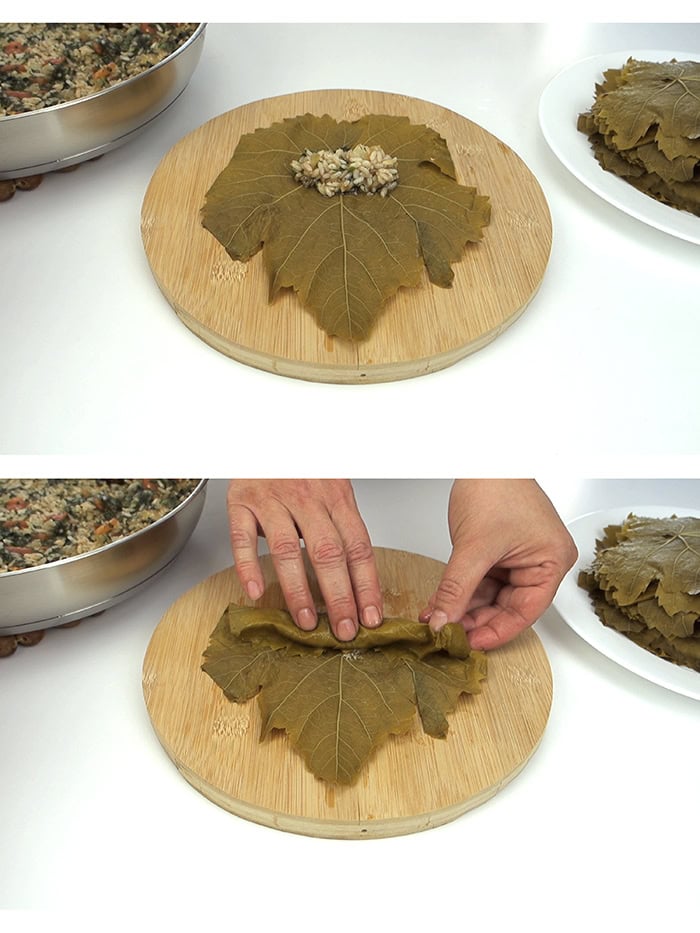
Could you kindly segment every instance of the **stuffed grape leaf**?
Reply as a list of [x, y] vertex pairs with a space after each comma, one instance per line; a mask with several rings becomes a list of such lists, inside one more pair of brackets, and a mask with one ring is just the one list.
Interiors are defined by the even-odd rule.
[[597, 614], [603, 623], [621, 632], [641, 646], [669, 660], [700, 670], [700, 519], [690, 517], [648, 518], [629, 515], [623, 525], [606, 527], [603, 538], [596, 542], [596, 554], [590, 570], [580, 574], [579, 583], [589, 591]]
[[370, 755], [389, 735], [405, 733], [413, 726], [417, 708], [425, 733], [443, 739], [448, 733], [447, 714], [454, 709], [462, 694], [479, 693], [486, 670], [486, 655], [470, 650], [463, 627], [452, 623], [434, 634], [426, 624], [402, 619], [388, 619], [376, 630], [361, 628], [352, 643], [336, 641], [324, 614], [314, 632], [297, 629], [287, 611], [229, 606], [212, 634], [202, 668], [233, 702], [245, 702], [257, 694], [262, 721], [261, 742], [273, 729], [283, 729], [312, 772], [321, 780], [351, 784]]
[[[456, 182], [454, 166], [445, 140], [427, 126], [411, 124], [408, 118], [373, 114], [351, 122], [306, 113], [242, 136], [230, 161], [208, 190], [202, 213], [202, 225], [216, 237], [234, 260], [246, 261], [262, 249], [270, 284], [270, 301], [284, 288], [293, 288], [324, 331], [348, 340], [366, 339], [384, 303], [402, 287], [418, 286], [424, 266], [432, 283], [449, 288], [454, 276], [451, 264], [461, 258], [465, 245], [479, 241], [490, 217], [489, 198]], [[362, 194], [343, 194], [328, 198], [295, 180], [289, 166], [302, 152], [348, 149], [357, 145], [379, 146], [398, 160], [399, 184], [387, 197]]]

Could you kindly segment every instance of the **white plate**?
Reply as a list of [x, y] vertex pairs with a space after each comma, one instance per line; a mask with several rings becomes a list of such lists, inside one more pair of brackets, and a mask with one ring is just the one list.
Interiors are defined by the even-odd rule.
[[689, 697], [700, 699], [700, 673], [665, 660], [642, 648], [620, 633], [602, 624], [595, 613], [588, 592], [577, 585], [578, 571], [589, 569], [595, 554], [595, 540], [601, 538], [605, 527], [612, 524], [621, 524], [630, 512], [640, 516], [659, 518], [674, 515], [700, 517], [700, 511], [684, 507], [642, 505], [609, 509], [586, 514], [567, 524], [579, 551], [578, 563], [563, 580], [553, 604], [566, 623], [581, 637], [604, 655], [627, 669], [652, 682]]
[[602, 81], [603, 73], [607, 68], [619, 68], [631, 57], [640, 60], [663, 62], [671, 59], [700, 61], [700, 52], [696, 53], [661, 50], [633, 50], [607, 53], [583, 60], [563, 70], [549, 82], [540, 99], [539, 112], [540, 127], [550, 148], [568, 170], [592, 191], [616, 207], [647, 224], [681, 239], [700, 244], [700, 217], [662, 204], [601, 167], [595, 158], [587, 136], [576, 128], [578, 115], [590, 109], [595, 97], [595, 84]]

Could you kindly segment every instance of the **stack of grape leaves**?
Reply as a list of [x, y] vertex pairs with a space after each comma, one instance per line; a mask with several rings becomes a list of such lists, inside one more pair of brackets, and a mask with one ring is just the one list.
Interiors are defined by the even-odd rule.
[[603, 539], [596, 541], [596, 553], [590, 570], [580, 572], [578, 583], [590, 593], [597, 615], [604, 624], [622, 633], [637, 644], [664, 659], [700, 671], [700, 519], [690, 517], [645, 518], [630, 514], [622, 524], [606, 527]]
[[462, 694], [478, 694], [486, 674], [486, 654], [470, 649], [462, 625], [448, 624], [436, 634], [424, 623], [402, 619], [388, 619], [376, 630], [361, 628], [352, 642], [339, 642], [332, 633], [326, 615], [321, 613], [317, 628], [310, 632], [299, 630], [286, 610], [249, 608], [230, 605], [211, 634], [202, 667], [232, 701], [242, 704], [257, 695], [261, 718], [261, 742], [275, 729], [282, 729], [317, 778], [333, 783], [353, 784], [372, 752], [391, 735], [406, 733], [414, 726], [417, 709], [424, 732], [435, 738], [446, 738], [449, 728], [447, 714], [455, 709]]
[[589, 136], [596, 159], [604, 169], [620, 177], [651, 197], [674, 207], [700, 216], [700, 63], [691, 61], [649, 62], [630, 58], [622, 68], [605, 70], [603, 83], [596, 85], [594, 102], [590, 110], [579, 115], [577, 128]]

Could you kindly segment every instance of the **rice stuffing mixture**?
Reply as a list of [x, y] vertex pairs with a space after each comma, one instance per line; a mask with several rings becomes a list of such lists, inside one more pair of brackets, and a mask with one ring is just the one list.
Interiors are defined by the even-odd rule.
[[305, 187], [313, 187], [324, 196], [331, 197], [337, 194], [354, 193], [387, 195], [398, 185], [399, 177], [396, 158], [389, 155], [379, 146], [370, 146], [359, 144], [351, 149], [323, 150], [312, 151], [307, 149], [297, 160], [293, 160], [290, 165], [295, 180]]
[[198, 23], [2, 23], [0, 27], [0, 116], [8, 116], [40, 109], [90, 95], [141, 73], [164, 59], [187, 41], [198, 27]]
[[0, 481], [0, 572], [15, 571], [48, 563], [88, 552], [147, 527], [182, 503], [198, 485], [198, 479], [5, 479]]

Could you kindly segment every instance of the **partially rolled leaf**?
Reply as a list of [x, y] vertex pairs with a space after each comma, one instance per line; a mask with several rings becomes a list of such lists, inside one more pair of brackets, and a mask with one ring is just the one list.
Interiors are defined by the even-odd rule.
[[486, 673], [486, 656], [470, 650], [463, 627], [451, 623], [435, 634], [426, 624], [404, 619], [388, 619], [377, 629], [361, 628], [352, 643], [340, 642], [333, 635], [326, 615], [321, 614], [317, 629], [308, 633], [297, 628], [286, 611], [231, 606], [221, 617], [204, 655], [203, 670], [222, 688], [229, 699], [240, 703], [257, 694], [262, 718], [261, 741], [274, 729], [283, 729], [316, 777], [331, 782], [352, 783], [369, 756], [389, 735], [405, 733], [412, 727], [417, 709], [427, 734], [444, 739], [448, 730], [447, 716], [463, 694], [478, 693]]

